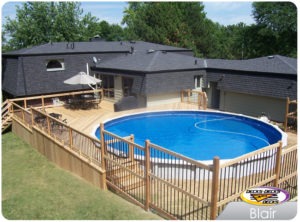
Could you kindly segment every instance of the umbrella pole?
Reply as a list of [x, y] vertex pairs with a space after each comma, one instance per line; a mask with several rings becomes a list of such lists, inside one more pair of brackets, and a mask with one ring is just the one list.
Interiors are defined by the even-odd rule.
[[87, 75], [89, 75], [89, 66], [87, 62]]

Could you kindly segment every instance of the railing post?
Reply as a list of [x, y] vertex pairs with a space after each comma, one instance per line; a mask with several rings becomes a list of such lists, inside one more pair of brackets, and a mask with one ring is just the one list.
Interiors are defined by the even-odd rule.
[[210, 218], [211, 220], [215, 220], [217, 216], [217, 207], [219, 188], [219, 175], [220, 165], [220, 161], [219, 157], [214, 157], [213, 161], [213, 165], [212, 174], [213, 174], [212, 179], [211, 194], [210, 213]]
[[104, 134], [104, 124], [102, 123], [100, 123], [100, 132], [101, 148], [101, 167], [104, 171], [104, 172], [101, 179], [102, 182], [101, 187], [102, 185], [102, 189], [106, 189], [107, 188], [106, 185], [106, 165], [105, 160], [106, 150]]
[[48, 116], [46, 117], [47, 123], [47, 131], [50, 136], [51, 131], [50, 128], [50, 121]]
[[[129, 146], [129, 157], [132, 162], [134, 159], [134, 147], [131, 143]], [[134, 142], [134, 136], [135, 135], [131, 134], [129, 139], [133, 144]]]
[[275, 176], [276, 176], [274, 181], [273, 182], [273, 186], [276, 187], [277, 187], [279, 182], [280, 176], [281, 164], [282, 148], [282, 141], [279, 141], [277, 149], [276, 158], [275, 172]]
[[206, 92], [203, 92], [203, 99], [202, 97], [203, 101], [203, 109], [206, 110], [207, 108], [207, 96]]
[[104, 97], [104, 89], [102, 88], [100, 92], [101, 93], [101, 97], [100, 97], [103, 101]]
[[184, 98], [184, 93], [182, 89], [180, 93], [181, 95], [181, 102], [183, 102]]
[[196, 93], [198, 94], [198, 108], [200, 111], [201, 107], [201, 94], [202, 96], [201, 92]]
[[44, 108], [45, 105], [44, 100], [44, 96], [42, 94], [41, 98], [42, 102], [42, 110], [45, 111], [45, 106]]
[[14, 107], [12, 102], [11, 105], [9, 107], [9, 111], [11, 114], [14, 113]]
[[106, 170], [105, 160], [105, 156], [106, 152], [105, 151], [106, 147], [105, 146], [104, 131], [104, 124], [102, 123], [100, 123], [100, 131], [101, 147], [101, 166], [103, 170]]
[[286, 110], [285, 114], [284, 129], [285, 133], [287, 130], [288, 119], [289, 107], [290, 102], [289, 97], [287, 97], [286, 102]]
[[23, 108], [21, 111], [22, 115], [22, 121], [25, 122], [25, 116]]
[[31, 119], [32, 125], [33, 127], [35, 123], [34, 120], [34, 112], [32, 108], [30, 108], [31, 112]]
[[151, 199], [150, 190], [151, 192], [150, 183], [150, 142], [151, 141], [147, 140], [145, 142], [145, 210], [148, 211], [149, 209]]
[[69, 144], [71, 150], [73, 146], [73, 133], [72, 128], [69, 128]]
[[25, 97], [24, 102], [24, 109], [27, 109], [27, 99]]

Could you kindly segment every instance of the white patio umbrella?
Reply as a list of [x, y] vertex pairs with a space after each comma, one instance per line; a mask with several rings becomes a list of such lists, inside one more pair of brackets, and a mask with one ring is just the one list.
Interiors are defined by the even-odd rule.
[[101, 80], [89, 75], [88, 75], [84, 72], [79, 72], [79, 73], [72, 77], [64, 81], [65, 84], [78, 85], [89, 85], [93, 90], [94, 88], [90, 85], [96, 85], [96, 84], [101, 82]]

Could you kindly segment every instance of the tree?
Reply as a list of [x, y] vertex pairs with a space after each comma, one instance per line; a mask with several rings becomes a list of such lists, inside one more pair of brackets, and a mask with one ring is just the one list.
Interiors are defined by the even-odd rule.
[[147, 41], [164, 44], [193, 49], [195, 54], [200, 55], [208, 55], [210, 52], [210, 42], [213, 25], [206, 17], [203, 4], [198, 2], [130, 2], [129, 5], [124, 12], [123, 23], [127, 25], [126, 31], [127, 35], [127, 38]]
[[245, 59], [277, 54], [288, 56], [296, 57], [297, 53], [297, 12], [294, 4], [287, 2], [253, 2], [253, 15], [257, 24], [247, 25], [241, 23], [236, 25], [222, 26], [217, 24], [214, 28], [214, 47], [212, 53], [210, 53], [210, 57], [216, 58], [235, 59]]
[[257, 33], [261, 39], [262, 47], [264, 44], [263, 51], [265, 52], [272, 51], [277, 54], [292, 56], [296, 57], [297, 53], [297, 8], [293, 3], [289, 2], [254, 2], [252, 6], [253, 6], [253, 15], [260, 30]]
[[258, 25], [262, 25], [274, 31], [279, 32], [284, 32], [289, 31], [296, 32], [297, 30], [297, 9], [295, 5], [293, 3], [289, 2], [254, 2], [252, 6], [253, 6], [253, 15]]
[[116, 24], [111, 24], [111, 26], [108, 22], [104, 21], [102, 21], [99, 23], [99, 27], [101, 31], [101, 38], [102, 38], [108, 41], [118, 41], [123, 40], [125, 39], [124, 32], [124, 31], [121, 26], [120, 26]]
[[97, 18], [91, 15], [91, 13], [87, 13], [83, 18], [80, 23], [80, 29], [79, 27], [80, 32], [78, 40], [81, 41], [87, 41], [91, 38], [98, 35], [101, 35], [101, 28], [100, 26]]
[[80, 7], [80, 3], [74, 2], [26, 2], [21, 7], [17, 7], [16, 14], [16, 19], [7, 18], [7, 23], [4, 25], [3, 30], [7, 35], [6, 40], [6, 49], [18, 49], [32, 46], [51, 41], [78, 41], [87, 40], [91, 37], [100, 32], [98, 25], [98, 20], [90, 14], [88, 14], [82, 17], [83, 10]]

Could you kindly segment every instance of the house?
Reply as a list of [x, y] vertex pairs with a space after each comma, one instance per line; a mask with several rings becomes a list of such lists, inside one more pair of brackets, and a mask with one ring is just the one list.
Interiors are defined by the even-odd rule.
[[245, 60], [218, 60], [220, 59], [207, 60], [207, 67], [206, 71], [207, 77], [207, 81], [210, 85], [208, 90], [209, 106], [213, 108], [218, 108], [225, 111], [240, 113], [252, 116], [260, 116], [263, 112], [272, 120], [283, 122], [285, 114], [286, 98], [288, 97], [293, 100], [297, 98], [297, 59], [275, 55], [258, 58]]
[[86, 71], [87, 64], [92, 67], [96, 62], [113, 58], [122, 55], [128, 54], [132, 51], [145, 51], [149, 49], [158, 50], [171, 51], [177, 53], [192, 54], [192, 50], [139, 41], [135, 42], [116, 42], [92, 41], [90, 42], [65, 42], [49, 43], [29, 48], [14, 51], [2, 54], [2, 90], [11, 97], [20, 97], [70, 91], [83, 89], [87, 86], [75, 86], [63, 84], [63, 81], [73, 76], [81, 71]]
[[203, 60], [192, 56], [170, 52], [151, 49], [147, 51], [138, 51], [100, 62], [93, 69], [97, 76], [113, 76], [114, 80], [115, 98], [119, 100], [126, 96], [134, 96], [138, 101], [138, 107], [147, 107], [161, 103], [167, 103], [180, 102], [180, 91], [184, 89], [189, 89], [194, 88], [194, 77], [200, 75], [205, 75], [205, 70], [203, 64]]
[[135, 52], [131, 54], [121, 56], [101, 62], [94, 67], [94, 71], [100, 76], [103, 75], [114, 76], [115, 82], [115, 96], [119, 99], [123, 98], [125, 92], [127, 97], [129, 95], [134, 95], [138, 100], [139, 107], [176, 102], [180, 102], [180, 91], [184, 89], [191, 89], [195, 88], [206, 92], [208, 96], [208, 107], [231, 112], [241, 113], [253, 116], [260, 116], [263, 112], [273, 120], [280, 121], [284, 121], [286, 98], [297, 99], [297, 60], [292, 58], [277, 55], [246, 60], [201, 59], [190, 56], [169, 52], [152, 50], [147, 52]]
[[92, 41], [90, 42], [75, 42], [71, 43], [63, 42], [46, 44], [26, 49], [19, 50], [2, 54], [3, 59], [2, 86], [3, 93], [13, 97], [19, 97], [70, 91], [82, 89], [87, 86], [77, 86], [67, 85], [62, 82], [81, 71], [86, 71], [88, 63], [88, 72], [102, 80], [102, 87], [111, 90], [111, 95], [116, 103], [116, 110], [150, 106], [162, 103], [180, 102], [180, 91], [184, 89], [194, 89], [205, 91], [208, 96], [208, 107], [255, 116], [259, 116], [264, 111], [272, 120], [283, 121], [285, 110], [285, 98], [297, 99], [297, 59], [277, 55], [245, 60], [202, 59], [194, 57], [192, 51], [187, 49], [139, 41], [133, 42], [118, 42]]

